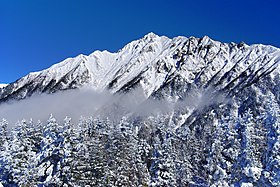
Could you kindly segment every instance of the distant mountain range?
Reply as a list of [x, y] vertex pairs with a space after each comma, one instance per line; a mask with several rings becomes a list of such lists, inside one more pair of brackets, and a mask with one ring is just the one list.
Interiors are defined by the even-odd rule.
[[[73, 58], [69, 58], [42, 71], [31, 73], [0, 89], [0, 103], [13, 100], [22, 100], [42, 93], [51, 94], [68, 90], [89, 87], [97, 92], [108, 91], [114, 95], [123, 94], [128, 95], [136, 91], [142, 94], [146, 101], [166, 101], [171, 105], [175, 106], [163, 116], [154, 116], [155, 120], [148, 126], [149, 116], [136, 117], [136, 113], [128, 115], [122, 114], [128, 118], [128, 123], [146, 131], [137, 131], [137, 137], [145, 139], [153, 149], [145, 159], [148, 175], [151, 180], [148, 186], [230, 186], [280, 186], [280, 160], [279, 153], [280, 131], [280, 49], [272, 46], [262, 45], [248, 45], [244, 43], [224, 43], [213, 40], [206, 36], [201, 38], [179, 36], [171, 39], [167, 37], [150, 33], [140, 39], [131, 42], [117, 52], [113, 53], [106, 51], [96, 51], [89, 55], [80, 55]], [[176, 163], [167, 176], [157, 175], [151, 165], [159, 157], [164, 161], [163, 151], [169, 154], [168, 161], [174, 156], [181, 167], [180, 171], [176, 171]], [[184, 176], [185, 180], [175, 180], [171, 185], [170, 176], [180, 178]], [[170, 147], [164, 150], [164, 145], [170, 140]], [[158, 171], [164, 172], [166, 170], [157, 166]], [[167, 132], [171, 132], [172, 142]], [[153, 151], [158, 151], [157, 158]], [[158, 145], [161, 150], [156, 150]]]

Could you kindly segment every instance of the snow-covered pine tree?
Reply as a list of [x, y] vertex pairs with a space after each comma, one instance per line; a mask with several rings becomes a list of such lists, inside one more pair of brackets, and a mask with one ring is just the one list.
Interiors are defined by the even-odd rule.
[[116, 159], [117, 169], [115, 170], [119, 173], [115, 182], [115, 185], [120, 186], [144, 186], [148, 182], [141, 176], [144, 168], [142, 167], [140, 158], [138, 153], [137, 142], [137, 137], [133, 125], [129, 122], [128, 118], [124, 116], [120, 121], [117, 126], [114, 132], [113, 149], [117, 148], [115, 153]]
[[104, 170], [106, 162], [103, 161], [104, 153], [104, 147], [101, 142], [102, 136], [102, 131], [103, 121], [98, 118], [94, 119], [90, 117], [91, 118], [82, 118], [79, 123], [79, 129], [77, 132], [78, 136], [76, 141], [75, 150], [71, 155], [75, 158], [71, 164], [72, 174], [72, 180], [73, 184], [80, 186], [85, 186], [87, 185], [92, 186], [104, 186], [103, 183], [105, 182], [104, 177]]
[[7, 143], [8, 138], [7, 140], [8, 137], [7, 132], [8, 121], [6, 119], [2, 119], [2, 121], [0, 123], [0, 151], [4, 149], [4, 145], [6, 141]]
[[266, 184], [270, 184], [273, 186], [280, 186], [280, 158], [279, 154], [280, 146], [280, 109], [279, 105], [276, 101], [274, 95], [270, 94], [270, 98], [271, 98], [266, 106], [265, 111], [262, 115], [263, 123], [266, 130], [266, 149], [263, 153], [262, 160], [264, 171], [262, 172], [263, 176], [261, 178], [265, 185]]
[[10, 179], [12, 178], [11, 175], [10, 161], [13, 160], [9, 157], [11, 157], [10, 152], [10, 144], [9, 138], [7, 132], [7, 128], [8, 124], [7, 120], [3, 119], [2, 120], [0, 123], [0, 181], [1, 181], [3, 185], [8, 185]]
[[174, 136], [172, 128], [174, 126], [172, 120], [167, 116], [161, 114], [154, 117], [150, 117], [150, 121], [152, 128], [151, 138], [152, 142], [152, 150], [150, 171], [151, 175], [151, 185], [158, 186], [176, 186], [176, 159], [173, 153], [175, 147], [173, 145], [174, 140]]
[[[258, 134], [258, 129], [256, 129], [257, 121], [254, 117], [251, 109], [250, 108], [241, 114], [240, 113], [235, 122], [235, 129], [233, 129], [231, 133], [234, 137], [232, 140], [232, 144], [229, 145], [229, 150], [222, 155], [226, 155], [231, 161], [230, 166], [231, 164], [230, 175], [230, 183], [237, 185], [242, 185], [242, 183], [257, 184], [256, 181], [260, 179], [261, 171], [262, 166], [259, 160], [254, 158], [257, 158], [258, 150], [255, 150], [261, 145], [254, 145], [256, 140], [260, 137], [255, 136]], [[256, 154], [256, 157], [253, 155]]]
[[218, 119], [220, 120], [214, 120], [213, 126], [214, 126], [213, 136], [213, 140], [209, 154], [207, 158], [207, 164], [204, 169], [209, 173], [209, 183], [211, 187], [222, 186], [226, 187], [229, 186], [228, 181], [230, 181], [230, 175], [231, 171], [232, 163], [236, 158], [238, 154], [234, 148], [240, 148], [236, 145], [235, 120], [235, 116], [228, 111], [224, 111], [224, 112]]
[[57, 185], [62, 186], [66, 185], [67, 186], [74, 186], [73, 179], [73, 174], [75, 169], [73, 166], [73, 162], [75, 161], [77, 152], [76, 147], [79, 142], [77, 132], [72, 123], [71, 118], [67, 117], [64, 119], [64, 123], [61, 132], [62, 130], [61, 135], [62, 141], [58, 148], [61, 156], [62, 154], [63, 156], [58, 163], [60, 163], [56, 173], [55, 172], [54, 180]]
[[25, 185], [29, 186], [30, 185], [35, 185], [37, 181], [34, 179], [34, 175], [33, 175], [35, 164], [34, 166], [35, 160], [35, 156], [37, 151], [36, 145], [33, 139], [32, 135], [34, 131], [32, 120], [29, 123], [25, 120], [20, 121], [22, 122], [18, 122], [16, 128], [13, 129], [11, 133], [12, 134], [10, 144], [11, 148], [9, 152], [11, 160], [10, 162], [11, 164], [11, 172], [12, 180], [11, 178], [12, 183], [15, 183], [20, 186]]
[[58, 170], [60, 169], [61, 161], [65, 156], [63, 150], [63, 141], [64, 141], [62, 133], [62, 128], [57, 122], [55, 118], [51, 115], [47, 123], [43, 128], [43, 136], [41, 144], [41, 152], [37, 155], [38, 165], [38, 169], [39, 181], [40, 181], [42, 185], [53, 185], [59, 182], [61, 181], [57, 181], [58, 178], [53, 176], [56, 176]]

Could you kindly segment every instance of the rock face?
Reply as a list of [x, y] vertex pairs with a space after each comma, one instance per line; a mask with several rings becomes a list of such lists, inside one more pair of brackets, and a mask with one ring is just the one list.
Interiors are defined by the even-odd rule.
[[280, 131], [280, 79], [279, 75], [280, 65], [280, 49], [271, 46], [224, 43], [214, 41], [208, 37], [198, 38], [175, 37], [171, 39], [151, 33], [140, 39], [130, 43], [116, 53], [111, 53], [107, 51], [96, 51], [88, 56], [82, 55], [66, 60], [40, 72], [32, 73], [1, 89], [0, 90], [0, 103], [14, 99], [24, 99], [35, 94], [57, 92], [63, 90], [82, 88], [86, 86], [98, 91], [109, 90], [112, 94], [123, 93], [129, 94], [136, 90], [142, 90], [145, 99], [171, 102], [175, 106], [167, 113], [155, 117], [147, 116], [138, 117], [134, 115], [127, 116], [129, 124], [142, 130], [136, 132], [139, 139], [145, 139], [151, 149], [147, 156], [143, 157], [151, 180], [148, 185], [155, 186], [227, 186], [231, 185], [240, 186], [280, 186], [280, 162], [279, 153]]

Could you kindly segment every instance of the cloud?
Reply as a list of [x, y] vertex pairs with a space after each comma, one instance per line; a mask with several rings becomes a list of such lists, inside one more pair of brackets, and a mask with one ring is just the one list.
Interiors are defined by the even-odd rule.
[[154, 115], [160, 113], [168, 113], [177, 110], [181, 111], [187, 109], [201, 109], [212, 104], [224, 102], [225, 98], [220, 94], [215, 93], [214, 89], [201, 90], [195, 89], [187, 94], [187, 95], [184, 99], [176, 101], [159, 100], [147, 99], [144, 95], [142, 89], [136, 89], [126, 94], [116, 94], [112, 95], [109, 91], [97, 92], [89, 88], [82, 88], [84, 89], [63, 91], [49, 95], [43, 94], [39, 95], [35, 95], [27, 99], [19, 101], [12, 101], [8, 103], [4, 103], [0, 105], [0, 119], [4, 118], [7, 119], [11, 127], [19, 120], [25, 119], [26, 120], [32, 119], [36, 122], [38, 120], [45, 122], [51, 114], [60, 122], [67, 116], [71, 117], [74, 123], [78, 123], [81, 116], [86, 117], [93, 116], [107, 117], [111, 120], [118, 120], [123, 116], [129, 114], [134, 114], [144, 116]]
[[12, 101], [8, 103], [4, 103], [0, 105], [0, 119], [4, 118], [8, 120], [10, 124], [15, 124], [18, 120], [27, 119], [25, 120], [33, 119], [33, 121], [41, 120], [42, 121], [46, 121], [52, 113], [57, 120], [63, 120], [67, 116], [71, 117], [73, 120], [78, 121], [81, 116], [92, 116], [99, 108], [112, 99], [112, 95], [108, 92], [104, 92], [100, 93], [96, 92], [89, 88], [85, 88], [80, 90], [70, 90], [57, 93], [49, 95], [43, 94], [39, 95], [35, 95], [31, 97], [24, 100], [18, 101]]
[[181, 100], [177, 101], [175, 105], [175, 109], [180, 110], [187, 108], [194, 110], [201, 110], [205, 108], [214, 104], [228, 103], [229, 101], [229, 99], [225, 97], [225, 95], [214, 88], [213, 87], [209, 87], [206, 89], [201, 89], [203, 88], [198, 89], [194, 89], [188, 93], [186, 97]]

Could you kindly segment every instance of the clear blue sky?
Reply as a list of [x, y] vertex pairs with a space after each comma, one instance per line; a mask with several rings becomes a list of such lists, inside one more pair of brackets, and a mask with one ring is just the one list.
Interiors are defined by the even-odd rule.
[[106, 49], [113, 52], [123, 47], [126, 43], [139, 38], [150, 32], [171, 37], [180, 35], [201, 37], [207, 35], [216, 40], [227, 42], [237, 42], [244, 41], [249, 44], [259, 43], [268, 44], [280, 47], [280, 1], [276, 0], [193, 0], [143, 0], [139, 1], [127, 0], [0, 0], [0, 83], [10, 83], [32, 71], [38, 71], [46, 68], [68, 57], [72, 57], [82, 53], [89, 54], [97, 49], [102, 50]]

